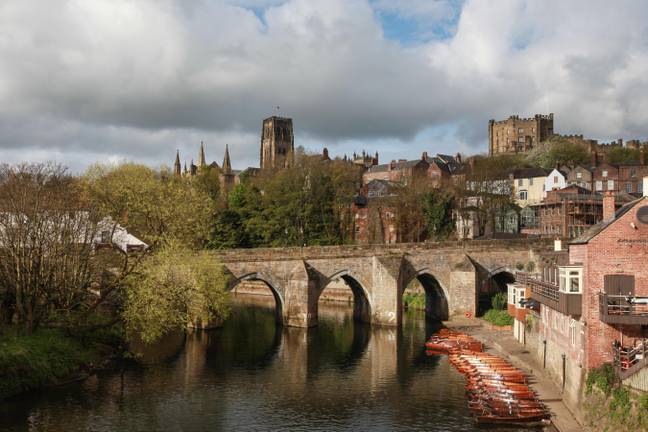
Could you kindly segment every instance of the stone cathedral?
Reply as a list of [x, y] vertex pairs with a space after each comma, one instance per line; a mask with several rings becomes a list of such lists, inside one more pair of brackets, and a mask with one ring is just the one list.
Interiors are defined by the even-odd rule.
[[260, 154], [260, 167], [262, 170], [269, 169], [278, 169], [288, 167], [293, 164], [294, 152], [294, 138], [293, 123], [292, 119], [273, 116], [264, 120], [262, 126]]

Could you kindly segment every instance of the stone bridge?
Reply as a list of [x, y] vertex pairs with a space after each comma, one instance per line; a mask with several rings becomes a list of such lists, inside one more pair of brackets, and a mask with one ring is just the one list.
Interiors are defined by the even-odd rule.
[[277, 317], [284, 325], [302, 327], [316, 326], [318, 321], [318, 301], [322, 292], [330, 282], [342, 279], [352, 289], [354, 300], [354, 318], [377, 325], [400, 326], [402, 319], [402, 296], [405, 289], [414, 279], [418, 279], [426, 292], [426, 313], [431, 319], [444, 320], [454, 314], [477, 313], [479, 300], [487, 298], [492, 291], [503, 289], [517, 268], [539, 268], [539, 253], [550, 248], [549, 241], [527, 239], [383, 245], [311, 247], [294, 248], [241, 249], [217, 252], [217, 256], [232, 276], [231, 289], [243, 280], [258, 280], [267, 284], [275, 297]]

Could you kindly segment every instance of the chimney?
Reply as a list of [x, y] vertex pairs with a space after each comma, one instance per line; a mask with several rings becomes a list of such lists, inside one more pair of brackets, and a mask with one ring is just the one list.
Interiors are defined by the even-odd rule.
[[460, 164], [462, 163], [462, 158], [460, 153], [457, 153], [455, 157], [455, 159], [459, 165]]
[[597, 151], [594, 150], [591, 154], [591, 163], [592, 167], [597, 167], [598, 165], [598, 155]]
[[[604, 194], [602, 203], [603, 207], [603, 221], [606, 222], [613, 220], [615, 217], [615, 199], [614, 192], [610, 191], [606, 191]], [[644, 181], [645, 184], [645, 178]]]
[[645, 165], [645, 152], [643, 146], [640, 150], [640, 165]]
[[427, 152], [423, 152], [421, 158], [421, 160], [426, 161], [428, 160], [428, 154]]
[[648, 176], [645, 176], [643, 179], [643, 195], [644, 197], [648, 197]]
[[394, 160], [392, 160], [389, 164], [388, 170], [391, 171], [395, 168], [396, 164], [396, 161]]

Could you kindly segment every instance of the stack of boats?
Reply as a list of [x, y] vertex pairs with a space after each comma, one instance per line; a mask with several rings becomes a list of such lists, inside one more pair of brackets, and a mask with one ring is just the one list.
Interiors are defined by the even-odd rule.
[[478, 423], [497, 423], [504, 424], [539, 423], [550, 417], [548, 410], [538, 399], [536, 393], [528, 386], [528, 378], [525, 373], [498, 356], [483, 352], [483, 345], [472, 337], [443, 328], [426, 343], [426, 349], [429, 355], [445, 353], [449, 355], [450, 362], [462, 373], [466, 376], [468, 381], [466, 387], [470, 409]]

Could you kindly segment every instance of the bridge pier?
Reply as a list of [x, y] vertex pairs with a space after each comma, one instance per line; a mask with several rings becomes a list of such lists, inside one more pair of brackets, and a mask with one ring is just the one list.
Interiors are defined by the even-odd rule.
[[317, 305], [319, 292], [317, 280], [311, 276], [305, 262], [301, 259], [292, 270], [286, 285], [285, 303], [283, 320], [285, 325], [293, 327], [312, 327], [317, 325], [318, 321]]

